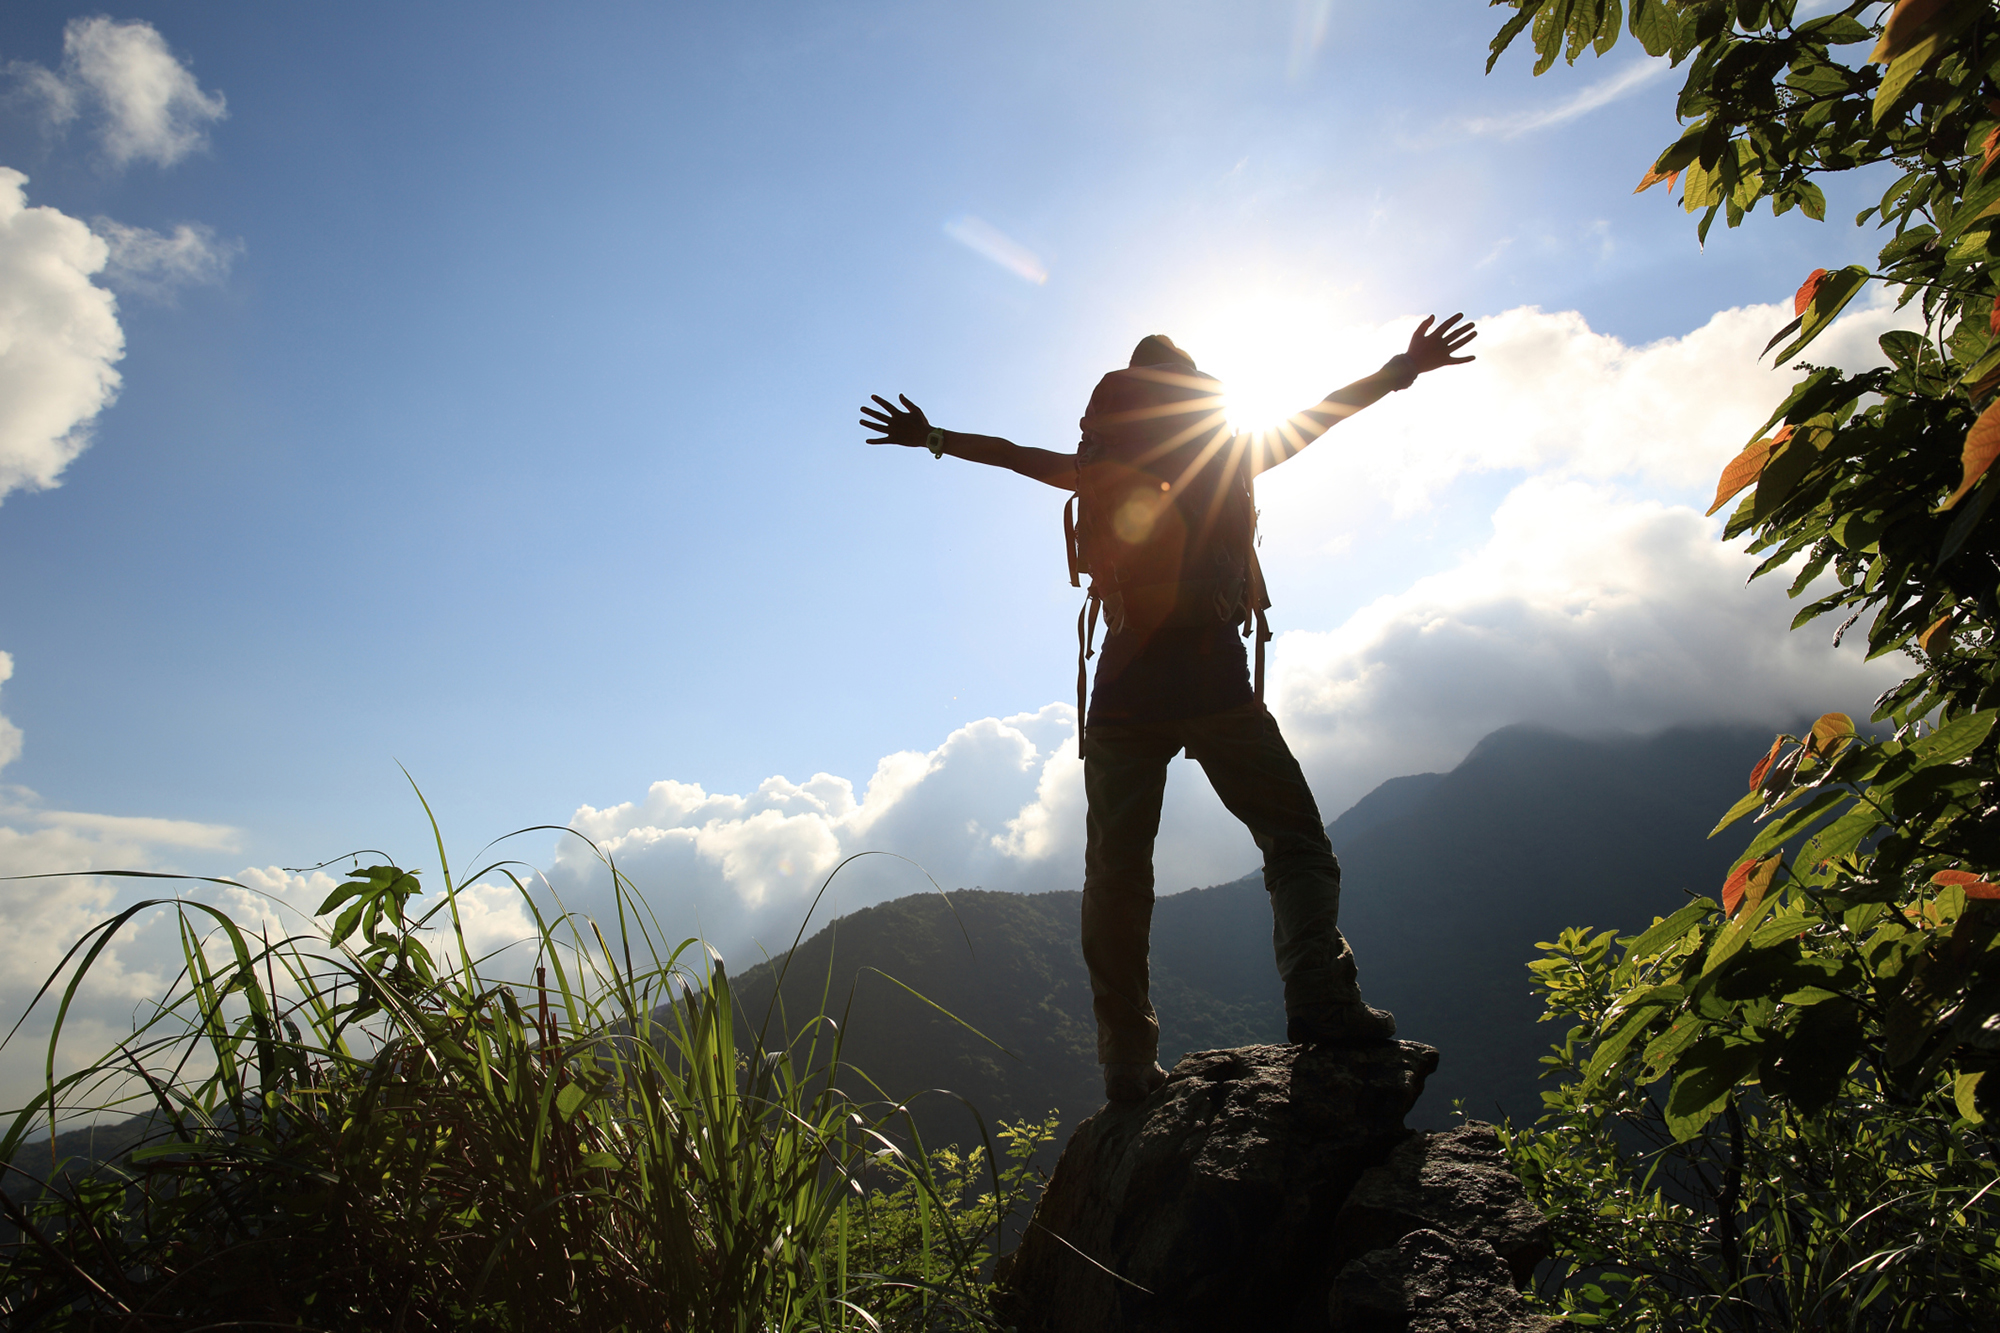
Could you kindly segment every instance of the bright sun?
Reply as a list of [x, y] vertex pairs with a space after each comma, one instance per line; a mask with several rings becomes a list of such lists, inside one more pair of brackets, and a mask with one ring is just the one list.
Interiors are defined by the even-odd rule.
[[1326, 301], [1266, 295], [1233, 300], [1216, 306], [1181, 329], [1165, 330], [1194, 357], [1201, 369], [1223, 381], [1227, 415], [1235, 431], [1265, 431], [1316, 402], [1336, 388], [1369, 372], [1386, 352], [1364, 366], [1355, 362], [1356, 355], [1368, 356], [1357, 344], [1374, 332], [1343, 324], [1339, 310]]

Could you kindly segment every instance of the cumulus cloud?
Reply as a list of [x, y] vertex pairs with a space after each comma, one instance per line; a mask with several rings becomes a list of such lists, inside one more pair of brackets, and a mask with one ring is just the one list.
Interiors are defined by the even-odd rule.
[[0, 497], [19, 489], [44, 489], [56, 485], [61, 471], [87, 446], [91, 421], [116, 395], [120, 381], [115, 366], [125, 349], [112, 294], [91, 282], [110, 257], [107, 245], [83, 223], [52, 208], [27, 206], [22, 173], [0, 166]]
[[164, 299], [186, 286], [221, 283], [242, 247], [240, 240], [219, 238], [211, 227], [196, 223], [180, 223], [169, 234], [128, 225], [100, 216], [93, 220], [92, 228], [106, 243], [108, 256], [103, 275], [106, 284], [119, 291]]
[[[1391, 396], [1341, 426], [1259, 485], [1267, 541], [1311, 546], [1329, 529], [1385, 508], [1399, 518], [1425, 510], [1445, 488], [1468, 476], [1509, 472], [1600, 480], [1617, 478], [1681, 499], [1707, 498], [1723, 465], [1743, 447], [1800, 376], [1759, 356], [1768, 340], [1792, 315], [1787, 303], [1726, 309], [1689, 334], [1636, 346], [1592, 329], [1581, 314], [1523, 307], [1478, 320], [1477, 361], [1427, 375], [1412, 392]], [[1918, 327], [1913, 310], [1896, 311], [1886, 294], [1855, 307], [1808, 349], [1813, 361], [1855, 370], [1883, 363], [1876, 341], [1891, 328]], [[1405, 343], [1414, 319], [1373, 329], [1341, 331], [1333, 341], [1345, 363], [1365, 364], [1368, 352]]]
[[10, 67], [19, 94], [40, 103], [50, 124], [59, 127], [87, 117], [111, 163], [119, 168], [140, 161], [168, 167], [206, 145], [209, 128], [228, 114], [222, 93], [204, 91], [153, 26], [142, 20], [118, 21], [101, 16], [72, 19], [64, 29], [64, 61], [56, 72], [27, 62]]
[[1827, 631], [1787, 632], [1793, 610], [1781, 575], [1743, 586], [1754, 559], [1716, 540], [1720, 523], [1688, 507], [1632, 498], [1604, 484], [1536, 478], [1517, 487], [1494, 512], [1491, 540], [1457, 566], [1372, 603], [1334, 631], [1285, 633], [1274, 644], [1271, 701], [1328, 809], [1341, 810], [1388, 775], [1448, 768], [1485, 734], [1506, 722], [1538, 722], [1573, 731], [1643, 733], [1682, 723], [1730, 722], [1780, 724], [1826, 709], [1867, 710], [1868, 701], [1905, 672], [1894, 658], [1865, 663], [1860, 645], [1832, 649]]

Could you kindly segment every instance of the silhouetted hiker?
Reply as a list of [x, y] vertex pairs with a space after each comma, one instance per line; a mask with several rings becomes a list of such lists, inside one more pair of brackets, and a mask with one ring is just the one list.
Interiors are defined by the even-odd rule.
[[[1284, 986], [1288, 1040], [1298, 1044], [1387, 1041], [1396, 1031], [1392, 1015], [1363, 1004], [1351, 951], [1337, 928], [1339, 869], [1307, 782], [1262, 700], [1265, 594], [1255, 555], [1253, 477], [1294, 455], [1339, 421], [1431, 370], [1473, 360], [1455, 355], [1477, 332], [1456, 314], [1434, 328], [1428, 317], [1379, 372], [1337, 391], [1268, 433], [1234, 434], [1225, 421], [1219, 384], [1163, 334], [1141, 340], [1127, 369], [1104, 375], [1087, 406], [1078, 451], [1062, 453], [935, 427], [909, 398], [860, 409], [874, 444], [897, 444], [1009, 469], [1078, 496], [1075, 520], [1066, 512], [1072, 575], [1090, 574], [1091, 593], [1079, 621], [1079, 711], [1088, 810], [1081, 931], [1109, 1100], [1138, 1100], [1163, 1084], [1157, 1019], [1149, 998], [1148, 949], [1154, 890], [1153, 856], [1168, 762], [1183, 749], [1201, 765], [1224, 806], [1247, 825], [1264, 857], [1264, 878], [1272, 902], [1276, 964]], [[1086, 716], [1082, 676], [1100, 607], [1108, 628]], [[1239, 634], [1257, 636], [1255, 682]]]

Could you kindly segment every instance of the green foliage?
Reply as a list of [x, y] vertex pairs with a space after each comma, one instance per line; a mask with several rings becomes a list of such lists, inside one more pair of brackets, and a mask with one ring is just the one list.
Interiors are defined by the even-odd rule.
[[1719, 481], [1715, 509], [1745, 490], [1724, 530], [1765, 557], [1753, 577], [1785, 570], [1793, 597], [1812, 594], [1793, 627], [1837, 613], [1836, 642], [1867, 613], [1869, 655], [1904, 654], [1912, 674], [1876, 702], [1888, 739], [1864, 740], [1844, 715], [1828, 714], [1804, 737], [1779, 736], [1716, 831], [1749, 817], [1758, 825], [1717, 903], [1702, 899], [1633, 940], [1570, 931], [1534, 967], [1552, 1016], [1578, 1020], [1551, 1065], [1561, 1081], [1538, 1128], [1514, 1136], [1514, 1155], [1561, 1233], [1560, 1299], [1587, 1320], [1624, 1326], [1836, 1328], [1964, 1327], [1999, 1316], [1993, 1071], [2000, 1057], [2000, 775], [1999, 528], [1987, 523], [2000, 447], [2000, 276], [1993, 267], [2000, 214], [2000, 16], [1991, 0], [1867, 2], [1799, 23], [1792, 1], [1509, 0], [1516, 12], [1493, 42], [1493, 58], [1530, 30], [1541, 70], [1631, 34], [1686, 73], [1677, 108], [1685, 127], [1638, 182], [1677, 186], [1703, 240], [1718, 214], [1734, 228], [1761, 202], [1823, 218], [1822, 175], [1875, 167], [1896, 173], [1879, 201], [1855, 218], [1888, 232], [1875, 264], [1807, 274], [1771, 346], [1796, 357], [1868, 283], [1880, 281], [1923, 315], [1925, 330], [1882, 337], [1883, 365], [1856, 375], [1812, 365]]
[[982, 1292], [977, 1294], [978, 1304], [967, 1307], [960, 1273], [989, 1270], [1006, 1224], [1031, 1207], [1042, 1183], [1031, 1162], [1037, 1150], [1055, 1140], [1059, 1117], [1053, 1114], [1040, 1122], [996, 1126], [1007, 1164], [994, 1172], [985, 1146], [964, 1153], [952, 1146], [910, 1156], [886, 1155], [881, 1169], [897, 1183], [872, 1190], [863, 1206], [847, 1215], [846, 1264], [884, 1284], [871, 1309], [886, 1330], [930, 1329], [942, 1318], [970, 1322], [987, 1315]]
[[[3, 1201], [14, 1235], [0, 1250], [0, 1317], [15, 1330], [190, 1330], [228, 1319], [327, 1329], [845, 1329], [877, 1326], [872, 1307], [912, 1328], [981, 1326], [984, 1247], [1028, 1189], [1018, 1160], [967, 1201], [984, 1157], [906, 1155], [888, 1134], [904, 1108], [862, 1105], [843, 1093], [842, 1028], [829, 1020], [778, 1046], [743, 1024], [725, 969], [688, 967], [692, 940], [664, 953], [643, 901], [611, 866], [619, 918], [615, 935], [568, 913], [549, 919], [504, 862], [469, 876], [511, 880], [538, 926], [533, 982], [502, 980], [466, 946], [455, 882], [439, 846], [444, 891], [426, 903], [414, 872], [383, 864], [359, 869], [318, 908], [334, 925], [271, 941], [204, 902], [152, 899], [97, 927], [73, 949], [43, 995], [62, 982], [45, 1088], [0, 1137], [0, 1160], [19, 1165], [30, 1129], [74, 1114], [150, 1105], [151, 1134], [111, 1162], [71, 1162], [27, 1208]], [[87, 1070], [55, 1077], [64, 1019], [92, 963], [123, 929], [157, 906], [177, 920], [185, 970], [130, 1038]], [[1011, 1153], [1054, 1132], [1045, 1125], [1001, 1129]], [[886, 1172], [900, 1187], [868, 1191]]]
[[[1951, 1079], [1935, 1074], [1918, 1087], [1887, 1088], [1870, 1063], [1853, 1059], [1859, 1007], [1817, 984], [1832, 979], [1807, 966], [1793, 980], [1798, 995], [1761, 1033], [1724, 1004], [1709, 1004], [1714, 1022], [1688, 1022], [1679, 993], [1704, 986], [1704, 962], [1735, 922], [1703, 899], [1634, 938], [1569, 929], [1532, 966], [1550, 1020], [1570, 1024], [1563, 1043], [1544, 1062], [1558, 1086], [1543, 1095], [1548, 1110], [1537, 1127], [1503, 1131], [1508, 1152], [1532, 1199], [1550, 1218], [1559, 1258], [1543, 1289], [1575, 1324], [1625, 1329], [1858, 1330], [1991, 1326], [2000, 1316], [2000, 1174], [1993, 1138], [1955, 1105]], [[1737, 1085], [1753, 1050], [1768, 1064], [1762, 1089]], [[1772, 933], [1792, 929], [1799, 893], [1768, 918]]]
[[[2000, 1058], [2000, 893], [1986, 872], [2000, 863], [2000, 643], [2000, 526], [1984, 521], [2000, 481], [1985, 474], [2000, 449], [2000, 282], [1992, 246], [2000, 217], [2000, 28], [1992, 0], [1907, 0], [1893, 8], [1863, 3], [1798, 24], [1789, 0], [1639, 1], [1624, 17], [1647, 50], [1687, 69], [1677, 109], [1688, 126], [1639, 184], [1680, 181], [1684, 207], [1736, 225], [1761, 201], [1818, 216], [1824, 207], [1814, 177], [1889, 163], [1901, 174], [1858, 219], [1889, 231], [1874, 269], [1811, 273], [1794, 302], [1799, 318], [1772, 338], [1795, 356], [1868, 281], [1883, 282], [1921, 310], [1927, 330], [1883, 337], [1884, 366], [1855, 375], [1811, 366], [1764, 428], [1723, 476], [1716, 506], [1747, 488], [1724, 530], [1766, 556], [1756, 576], [1786, 570], [1794, 597], [1815, 592], [1793, 626], [1839, 613], [1835, 641], [1870, 610], [1869, 655], [1904, 653], [1913, 673], [1877, 701], [1890, 740], [1862, 741], [1844, 717], [1830, 714], [1808, 739], [1780, 738], [1724, 825], [1749, 814], [1764, 825], [1743, 853], [1728, 923], [1688, 916], [1675, 943], [1690, 973], [1628, 1008], [1635, 1031], [1664, 1023], [1673, 1039], [1647, 1037], [1658, 1072], [1678, 1076], [1668, 1109], [1685, 1135], [1698, 1131], [1732, 1087], [1752, 1082], [1807, 1113], [1829, 1102], [1834, 1047], [1865, 1063], [1896, 1096], [1916, 1098], [1946, 1075], [1972, 1117], [1992, 1105], [1985, 1080]], [[1557, 51], [1608, 50], [1620, 33], [1616, 0], [1521, 0], [1492, 54], [1530, 27], [1544, 69]]]

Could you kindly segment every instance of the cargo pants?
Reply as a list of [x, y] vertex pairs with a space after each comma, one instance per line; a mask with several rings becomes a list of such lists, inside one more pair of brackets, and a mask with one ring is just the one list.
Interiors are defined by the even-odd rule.
[[1226, 808], [1247, 826], [1264, 857], [1264, 880], [1272, 905], [1274, 953], [1290, 1016], [1360, 1000], [1353, 955], [1337, 928], [1340, 874], [1320, 814], [1297, 762], [1263, 704], [1253, 703], [1206, 716], [1174, 721], [1086, 726], [1081, 743], [1088, 810], [1081, 938], [1092, 989], [1099, 1062], [1151, 1062], [1157, 1058], [1160, 1028], [1149, 998], [1149, 944], [1155, 880], [1152, 861], [1168, 764], [1183, 749], [1200, 765]]

